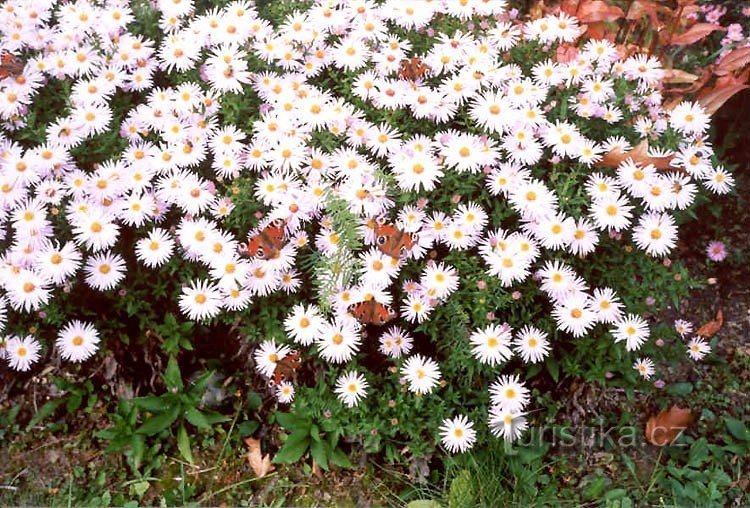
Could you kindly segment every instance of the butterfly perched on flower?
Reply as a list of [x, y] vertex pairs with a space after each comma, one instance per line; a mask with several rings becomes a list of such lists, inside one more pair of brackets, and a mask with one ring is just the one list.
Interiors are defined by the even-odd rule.
[[413, 57], [409, 59], [403, 59], [400, 63], [398, 74], [400, 78], [412, 81], [415, 81], [422, 78], [429, 68], [425, 65], [419, 57]]
[[273, 377], [269, 383], [272, 386], [278, 386], [281, 382], [293, 379], [296, 374], [296, 370], [301, 366], [300, 352], [293, 350], [276, 362], [275, 369], [273, 375]]
[[395, 226], [379, 220], [375, 226], [376, 247], [383, 253], [394, 258], [398, 259], [402, 257], [413, 247], [415, 240], [411, 234], [403, 231]]
[[357, 320], [364, 324], [383, 325], [396, 317], [395, 311], [389, 306], [376, 301], [373, 297], [360, 303], [351, 305], [348, 310]]
[[21, 74], [25, 66], [25, 61], [6, 51], [0, 55], [0, 79], [4, 79], [8, 77], [15, 77]]
[[284, 229], [285, 223], [282, 219], [275, 219], [258, 233], [253, 236], [249, 236], [247, 245], [241, 245], [242, 252], [250, 256], [257, 256], [265, 260], [269, 260], [279, 258], [281, 249], [285, 246], [285, 233]]

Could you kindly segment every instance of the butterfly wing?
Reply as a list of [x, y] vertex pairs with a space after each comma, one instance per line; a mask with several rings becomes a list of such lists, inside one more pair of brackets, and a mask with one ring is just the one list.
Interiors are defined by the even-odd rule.
[[25, 66], [25, 63], [20, 59], [8, 52], [4, 52], [0, 58], [1, 65], [0, 66], [0, 80], [11, 76], [16, 76], [22, 73]]
[[381, 252], [396, 259], [402, 258], [406, 251], [411, 249], [413, 245], [413, 239], [410, 234], [400, 230], [394, 226], [390, 225], [384, 225], [376, 227], [376, 242], [378, 247]]
[[414, 81], [421, 78], [427, 70], [427, 66], [423, 63], [419, 57], [413, 57], [410, 59], [405, 59], [401, 61], [398, 75], [403, 79]]
[[247, 253], [251, 256], [258, 256], [265, 260], [269, 260], [278, 258], [281, 250], [285, 244], [284, 222], [277, 219], [263, 229], [260, 233], [249, 239], [247, 249]]
[[351, 306], [349, 311], [357, 320], [364, 324], [382, 325], [393, 319], [396, 315], [392, 308], [374, 300], [370, 300]]

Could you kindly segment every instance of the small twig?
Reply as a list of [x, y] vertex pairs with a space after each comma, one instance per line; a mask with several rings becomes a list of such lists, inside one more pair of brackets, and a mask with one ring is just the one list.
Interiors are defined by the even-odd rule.
[[252, 478], [238, 482], [234, 484], [225, 487], [214, 492], [209, 493], [203, 496], [199, 500], [199, 502], [202, 503], [222, 493], [227, 491], [252, 482], [271, 477], [277, 475], [277, 472], [274, 472], [261, 477]]
[[238, 405], [238, 407], [223, 444], [218, 457], [217, 458], [214, 468], [218, 468], [220, 462], [223, 457], [225, 451], [240, 413], [242, 405]]
[[662, 447], [659, 454], [653, 471], [652, 472], [649, 486], [644, 495], [644, 501], [647, 501], [648, 496], [656, 482], [656, 474], [661, 463], [661, 459], [664, 451], [664, 447]]

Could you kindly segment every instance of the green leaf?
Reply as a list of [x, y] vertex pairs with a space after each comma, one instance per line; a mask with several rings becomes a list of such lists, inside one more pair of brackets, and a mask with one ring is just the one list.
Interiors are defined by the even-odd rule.
[[308, 449], [311, 441], [308, 430], [303, 429], [293, 432], [273, 459], [273, 463], [281, 463], [290, 464], [298, 461]]
[[686, 395], [690, 394], [693, 390], [693, 384], [686, 382], [676, 383], [671, 385], [667, 388], [667, 392], [672, 395]]
[[559, 382], [559, 365], [554, 358], [551, 357], [547, 360], [546, 365], [547, 369], [550, 374], [555, 382]]
[[164, 381], [168, 389], [172, 390], [181, 391], [184, 387], [183, 381], [176, 358], [174, 356], [170, 356], [167, 367], [163, 376]]
[[136, 431], [138, 434], [149, 435], [154, 435], [170, 427], [177, 419], [180, 413], [180, 405], [175, 405], [166, 412], [157, 414], [145, 421]]
[[211, 424], [204, 414], [194, 407], [188, 407], [185, 412], [185, 419], [190, 423], [195, 426], [199, 428], [206, 429], [211, 429]]
[[286, 430], [292, 432], [304, 429], [308, 434], [312, 423], [308, 418], [301, 418], [291, 413], [280, 413], [275, 413], [276, 422]]
[[191, 464], [193, 464], [193, 459], [190, 444], [190, 440], [184, 424], [180, 424], [177, 435], [177, 443], [178, 449], [183, 457]]
[[353, 466], [347, 455], [339, 448], [336, 448], [330, 455], [330, 462], [339, 467], [343, 468], [347, 468], [351, 469]]
[[612, 489], [607, 492], [604, 496], [604, 500], [609, 500], [622, 499], [627, 497], [627, 490], [620, 488]]
[[441, 505], [437, 501], [433, 500], [424, 499], [415, 500], [410, 502], [406, 505], [406, 508], [441, 508]]
[[726, 417], [725, 422], [727, 427], [732, 436], [739, 440], [746, 441], [750, 441], [750, 434], [744, 422], [737, 419]]
[[313, 440], [319, 443], [322, 439], [320, 435], [320, 430], [318, 426], [314, 424], [312, 424], [310, 428], [310, 434]]
[[153, 395], [151, 396], [140, 397], [133, 399], [134, 404], [140, 408], [152, 412], [162, 412], [168, 409], [170, 405], [170, 400], [166, 397]]
[[329, 450], [327, 443], [323, 441], [312, 441], [310, 445], [310, 452], [312, 457], [323, 470], [329, 471], [329, 467], [328, 463], [329, 459]]
[[52, 414], [65, 400], [63, 397], [58, 399], [52, 400], [46, 403], [36, 412], [27, 425], [25, 430], [28, 431], [44, 419]]
[[149, 481], [141, 481], [135, 483], [130, 486], [131, 493], [135, 494], [140, 499], [150, 487]]
[[197, 378], [193, 383], [191, 390], [191, 392], [195, 393], [202, 397], [208, 386], [211, 382], [214, 375], [214, 371], [207, 371]]
[[83, 400], [83, 395], [79, 392], [73, 392], [68, 399], [66, 405], [66, 410], [68, 413], [72, 413], [76, 411], [80, 407]]
[[130, 444], [131, 449], [130, 452], [130, 456], [132, 460], [132, 464], [133, 468], [137, 471], [140, 467], [145, 451], [145, 440], [144, 436], [140, 435], [134, 434], [131, 439]]
[[251, 411], [255, 411], [259, 409], [262, 405], [262, 397], [256, 392], [251, 391], [247, 395], [247, 399], [246, 397], [248, 409]]
[[691, 446], [689, 453], [688, 465], [692, 467], [696, 467], [700, 466], [703, 462], [707, 460], [709, 455], [707, 439], [703, 437], [694, 442]]
[[258, 421], [253, 420], [249, 420], [239, 424], [237, 427], [239, 433], [241, 437], [246, 437], [254, 433], [258, 429], [259, 425]]

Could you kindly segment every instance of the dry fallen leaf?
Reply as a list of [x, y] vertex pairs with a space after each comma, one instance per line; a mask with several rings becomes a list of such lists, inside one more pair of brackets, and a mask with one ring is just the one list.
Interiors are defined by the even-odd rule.
[[584, 0], [579, 3], [575, 15], [582, 23], [591, 23], [607, 21], [613, 21], [624, 17], [624, 11], [616, 6], [610, 5], [606, 2], [602, 0]]
[[627, 159], [631, 159], [635, 162], [644, 165], [652, 164], [658, 170], [674, 169], [669, 165], [674, 156], [660, 157], [653, 157], [648, 154], [648, 141], [644, 140], [626, 153], [619, 150], [613, 150], [604, 155], [601, 161], [595, 164], [599, 167], [612, 167], [616, 168]]
[[268, 473], [274, 470], [274, 467], [269, 454], [262, 456], [260, 440], [249, 437], [245, 439], [245, 443], [248, 449], [247, 456], [248, 463], [258, 478], [262, 478]]
[[736, 94], [750, 87], [750, 85], [739, 83], [731, 84], [718, 85], [712, 88], [708, 88], [699, 93], [696, 99], [704, 108], [709, 115], [713, 115], [717, 111], [732, 97]]
[[657, 446], [664, 446], [672, 443], [689, 424], [692, 420], [692, 411], [675, 405], [669, 409], [662, 411], [648, 419], [645, 432], [645, 436], [648, 442]]
[[698, 75], [693, 74], [677, 69], [668, 69], [664, 71], [664, 76], [662, 81], [667, 84], [690, 84], [694, 82], [699, 79]]
[[750, 47], [745, 47], [730, 51], [727, 53], [717, 62], [715, 72], [718, 77], [733, 72], [742, 68], [750, 63]]
[[724, 31], [727, 29], [722, 26], [710, 23], [697, 23], [689, 29], [681, 34], [675, 36], [669, 41], [671, 45], [690, 45], [706, 37], [715, 31]]
[[633, 21], [640, 21], [644, 16], [648, 16], [651, 27], [655, 29], [659, 28], [662, 24], [659, 19], [658, 15], [660, 12], [665, 14], [670, 12], [670, 8], [652, 1], [644, 0], [634, 0], [630, 5], [626, 13], [626, 19]]
[[721, 309], [719, 309], [714, 319], [704, 324], [696, 331], [696, 335], [707, 339], [713, 337], [720, 330], [723, 325], [723, 313]]

